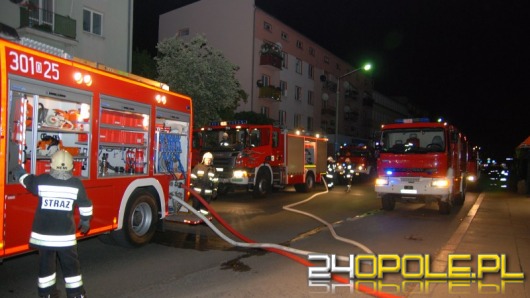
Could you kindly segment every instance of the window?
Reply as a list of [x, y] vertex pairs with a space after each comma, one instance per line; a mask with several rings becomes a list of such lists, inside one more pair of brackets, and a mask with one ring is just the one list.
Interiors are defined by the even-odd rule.
[[314, 105], [313, 98], [313, 91], [309, 90], [308, 89], [307, 96], [307, 101], [309, 105]]
[[272, 32], [272, 25], [270, 23], [266, 22], [264, 22], [264, 29], [270, 32]]
[[288, 40], [288, 34], [287, 33], [282, 31], [281, 36], [282, 39], [284, 40]]
[[302, 74], [302, 66], [303, 64], [301, 59], [297, 58], [296, 61], [296, 71], [298, 74]]
[[294, 127], [296, 128], [300, 128], [302, 123], [301, 124], [302, 120], [302, 115], [300, 114], [295, 114], [294, 117]]
[[268, 118], [269, 116], [269, 108], [264, 106], [265, 107], [261, 107], [260, 113], [264, 115]]
[[314, 68], [312, 64], [308, 64], [308, 78], [313, 79], [314, 77]]
[[185, 29], [181, 29], [177, 32], [176, 37], [181, 37], [188, 36], [189, 34], [189, 28], [183, 28]]
[[287, 53], [282, 51], [281, 53], [282, 57], [282, 68], [283, 68], [287, 69], [288, 67], [288, 55]]
[[281, 90], [282, 96], [287, 96], [287, 82], [280, 80], [279, 85], [279, 86]]
[[303, 49], [303, 42], [299, 40], [297, 40], [296, 45], [297, 48], [302, 49]]
[[287, 113], [287, 112], [283, 110], [279, 110], [278, 120], [279, 124], [279, 125], [284, 126], [286, 125]]
[[262, 75], [261, 80], [262, 86], [265, 87], [270, 85], [270, 76], [266, 75]]
[[307, 130], [312, 131], [313, 129], [313, 119], [312, 117], [308, 117], [307, 120]]
[[54, 22], [54, 13], [53, 0], [31, 0], [30, 3], [39, 9], [33, 9], [29, 10], [29, 15], [30, 21], [36, 25], [40, 25], [44, 24], [48, 25], [53, 28]]
[[83, 8], [83, 31], [92, 33], [98, 35], [102, 36], [102, 24], [103, 18], [102, 14], [96, 12], [85, 8], [84, 10]]
[[328, 56], [324, 56], [324, 63], [329, 64], [329, 57]]
[[295, 86], [295, 100], [301, 101], [302, 88], [298, 86]]
[[311, 56], [315, 56], [315, 49], [313, 47], [309, 47], [309, 53]]

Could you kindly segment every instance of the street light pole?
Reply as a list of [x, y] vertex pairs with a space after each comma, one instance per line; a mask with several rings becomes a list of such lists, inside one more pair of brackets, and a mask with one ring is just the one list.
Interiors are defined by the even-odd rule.
[[366, 71], [371, 69], [371, 65], [370, 64], [366, 64], [366, 65], [360, 68], [355, 69], [341, 76], [337, 77], [336, 96], [336, 108], [335, 129], [335, 153], [338, 152], [339, 148], [338, 143], [338, 138], [339, 118], [339, 106], [340, 86], [340, 79], [341, 79], [356, 72], [360, 70], [366, 70]]

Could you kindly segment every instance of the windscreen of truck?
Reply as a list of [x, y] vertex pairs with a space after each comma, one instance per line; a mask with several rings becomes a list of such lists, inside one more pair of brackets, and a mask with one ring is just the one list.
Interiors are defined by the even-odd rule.
[[446, 141], [443, 129], [437, 128], [409, 128], [405, 129], [392, 129], [383, 131], [381, 137], [381, 152], [394, 153], [418, 153], [441, 152], [445, 152]]
[[244, 129], [239, 130], [207, 130], [199, 132], [199, 136], [202, 140], [202, 150], [208, 150], [224, 148], [231, 148], [236, 150], [240, 150], [243, 148], [248, 146], [247, 142], [249, 141], [248, 132]]

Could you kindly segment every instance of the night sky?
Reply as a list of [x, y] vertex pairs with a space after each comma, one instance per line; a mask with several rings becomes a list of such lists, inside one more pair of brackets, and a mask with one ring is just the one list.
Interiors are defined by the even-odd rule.
[[[514, 155], [514, 148], [530, 135], [530, 101], [526, 89], [528, 78], [530, 27], [527, 23], [528, 15], [527, 0], [516, 1], [504, 0], [345, 0], [255, 0], [259, 7], [356, 67], [370, 59], [373, 66], [372, 74], [375, 90], [387, 96], [404, 96], [436, 116], [440, 116], [461, 129], [474, 145], [480, 145], [483, 149], [483, 157], [503, 158]], [[155, 1], [137, 0], [135, 4], [134, 47], [153, 51], [157, 41], [158, 15], [190, 1], [162, 0]]]

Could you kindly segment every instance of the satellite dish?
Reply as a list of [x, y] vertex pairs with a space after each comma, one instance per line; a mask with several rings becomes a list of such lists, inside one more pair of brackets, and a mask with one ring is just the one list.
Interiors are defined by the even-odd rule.
[[327, 101], [329, 99], [329, 95], [327, 93], [323, 93], [322, 96], [322, 100]]
[[279, 42], [274, 43], [276, 44], [276, 45], [279, 49], [280, 51], [282, 48], [282, 44]]

